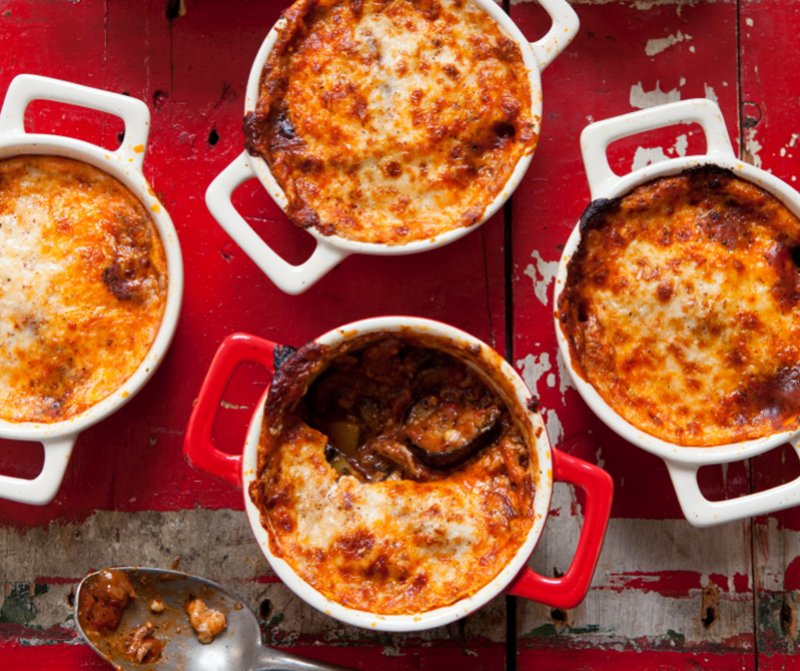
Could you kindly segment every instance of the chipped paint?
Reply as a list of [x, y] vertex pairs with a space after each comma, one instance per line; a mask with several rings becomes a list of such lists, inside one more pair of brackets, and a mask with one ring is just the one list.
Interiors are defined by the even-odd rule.
[[[80, 523], [53, 523], [48, 526], [17, 530], [0, 526], [0, 584], [4, 586], [0, 606], [0, 622], [13, 622], [57, 636], [73, 636], [71, 595], [83, 575], [104, 566], [135, 565], [171, 567], [215, 580], [238, 595], [258, 615], [265, 600], [269, 602], [269, 609], [260, 620], [269, 641], [291, 646], [303, 637], [312, 636], [333, 644], [364, 640], [362, 630], [338, 622], [304, 603], [272, 573], [252, 535], [244, 512], [235, 510], [188, 509], [179, 511], [125, 513], [100, 510]], [[481, 639], [502, 642], [505, 637], [505, 598], [501, 596], [480, 610], [480, 614], [460, 622], [467, 640]], [[441, 640], [449, 635], [447, 628], [414, 633], [416, 642]], [[378, 634], [383, 645], [406, 646], [408, 637]]]
[[530, 256], [535, 262], [527, 265], [523, 272], [526, 276], [530, 277], [533, 283], [534, 294], [545, 307], [548, 303], [548, 288], [550, 284], [554, 279], [558, 269], [559, 261], [545, 261], [538, 250], [533, 250]]
[[793, 154], [789, 150], [794, 148], [797, 144], [798, 140], [800, 137], [800, 133], [792, 133], [789, 142], [783, 147], [779, 150], [779, 154], [781, 157], [785, 157], [794, 158]]
[[6, 583], [3, 603], [0, 609], [0, 623], [7, 623], [25, 625], [29, 625], [33, 623], [38, 612], [33, 598], [47, 592], [47, 586], [37, 583], [32, 591], [30, 582], [15, 582], [10, 584]]
[[[749, 521], [697, 530], [682, 520], [669, 520], [611, 518], [591, 590], [584, 602], [570, 611], [572, 634], [571, 645], [611, 648], [630, 645], [633, 641], [641, 648], [682, 640], [681, 646], [726, 644], [730, 640], [740, 641], [743, 646], [752, 646], [753, 592], [746, 575], [751, 569], [750, 544], [743, 542]], [[564, 538], [577, 538], [582, 516], [566, 515], [571, 488], [556, 482], [551, 509], [560, 509], [561, 514], [551, 515], [532, 559], [532, 569], [545, 575], [566, 571], [574, 554], [574, 544], [562, 542]], [[518, 610], [518, 627], [525, 635], [553, 622], [550, 607], [523, 601]], [[703, 588], [710, 585], [718, 586], [720, 616], [712, 626], [705, 626], [702, 619]], [[602, 631], [590, 631], [600, 621]], [[614, 592], [613, 601], [609, 601], [609, 592]]]
[[664, 596], [680, 597], [687, 596], [702, 589], [702, 574], [697, 571], [687, 570], [648, 571], [631, 571], [620, 573], [613, 573], [609, 575], [609, 583], [608, 589], [619, 591], [626, 589], [636, 589], [648, 592], [655, 592]]
[[631, 170], [636, 170], [658, 162], [666, 160], [674, 156], [685, 156], [688, 146], [688, 135], [682, 134], [677, 137], [674, 145], [665, 151], [662, 147], [646, 148], [641, 146], [636, 149], [632, 163]]
[[533, 354], [529, 354], [523, 359], [517, 361], [516, 366], [521, 372], [524, 381], [530, 391], [536, 396], [540, 396], [538, 388], [539, 382], [543, 375], [551, 370], [552, 366], [549, 352], [544, 352], [538, 357]]
[[663, 38], [654, 38], [647, 41], [645, 48], [646, 55], [652, 57], [665, 51], [676, 44], [693, 39], [689, 34], [683, 34], [680, 30], [676, 33]]
[[564, 437], [564, 428], [555, 410], [551, 408], [544, 411], [545, 425], [549, 440], [552, 446], [558, 446]]
[[649, 148], [641, 147], [641, 146], [636, 149], [632, 163], [631, 169], [636, 170], [669, 159], [661, 147]]
[[655, 88], [649, 91], [644, 90], [643, 84], [641, 81], [631, 86], [629, 100], [631, 107], [638, 109], [643, 109], [681, 100], [681, 94], [678, 87], [667, 91], [662, 90], [660, 81], [657, 81]]
[[680, 134], [676, 139], [675, 146], [674, 144], [673, 148], [675, 152], [678, 156], [685, 156], [688, 148], [688, 136], [685, 134]]
[[562, 355], [560, 350], [558, 350], [556, 356], [559, 384], [559, 391], [561, 395], [562, 403], [566, 402], [565, 396], [567, 388], [575, 388], [565, 360]]
[[756, 132], [755, 128], [747, 128], [744, 133], [743, 159], [758, 168], [762, 168], [762, 160], [759, 154], [762, 148], [763, 148], [756, 138]]
[[595, 453], [595, 463], [600, 469], [605, 468], [605, 460], [602, 454], [602, 447], [598, 446]]
[[245, 405], [232, 403], [223, 399], [220, 402], [220, 406], [225, 409], [242, 410], [249, 410], [251, 406]]
[[706, 83], [704, 83], [704, 94], [705, 98], [711, 100], [717, 104], [719, 104], [719, 100], [717, 95], [713, 87]]

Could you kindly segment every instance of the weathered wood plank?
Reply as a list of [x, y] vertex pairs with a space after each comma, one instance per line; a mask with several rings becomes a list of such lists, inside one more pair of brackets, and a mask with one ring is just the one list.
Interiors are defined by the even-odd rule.
[[[592, 590], [584, 603], [573, 611], [563, 612], [535, 604], [518, 604], [519, 668], [682, 668], [700, 663], [711, 668], [754, 668], [753, 615], [749, 522], [698, 531], [684, 522], [662, 461], [624, 442], [597, 420], [571, 386], [556, 347], [552, 315], [553, 280], [563, 245], [589, 199], [579, 147], [579, 134], [587, 123], [660, 103], [694, 97], [709, 97], [719, 102], [735, 139], [737, 126], [736, 2], [617, 2], [581, 0], [573, 4], [581, 20], [581, 32], [573, 44], [544, 74], [544, 114], [541, 143], [528, 175], [513, 199], [514, 361], [541, 400], [552, 442], [565, 443], [580, 457], [602, 464], [614, 477], [616, 490], [613, 517]], [[698, 128], [686, 126], [632, 138], [611, 147], [610, 163], [621, 173], [663, 158], [703, 151], [704, 143]], [[566, 571], [580, 526], [581, 508], [575, 494], [564, 486], [559, 493], [545, 536], [533, 556], [533, 565], [548, 574]], [[703, 473], [704, 489], [714, 497], [747, 492], [749, 484], [744, 464]], [[531, 39], [541, 35], [547, 22], [535, 3], [523, 2], [512, 5], [512, 16]]]
[[[797, 32], [800, 27], [800, 5], [795, 2], [741, 0], [740, 20], [743, 153], [749, 160], [797, 188], [800, 175], [800, 155], [797, 105], [800, 92], [800, 54], [796, 51]], [[794, 656], [798, 647], [798, 601], [800, 597], [800, 510], [794, 509], [754, 520], [754, 561], [756, 593], [756, 628], [759, 668], [771, 670], [796, 668]], [[754, 490], [761, 490], [800, 476], [797, 451], [787, 446], [753, 460], [751, 471]]]

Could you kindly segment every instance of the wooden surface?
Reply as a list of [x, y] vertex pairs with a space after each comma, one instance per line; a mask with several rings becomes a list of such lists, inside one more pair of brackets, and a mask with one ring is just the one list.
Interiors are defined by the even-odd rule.
[[[268, 640], [302, 654], [363, 669], [552, 669], [793, 668], [800, 594], [800, 513], [793, 511], [705, 530], [692, 529], [681, 517], [663, 462], [627, 444], [599, 424], [571, 387], [556, 354], [552, 317], [552, 278], [562, 245], [589, 198], [577, 138], [586, 123], [661, 102], [699, 96], [717, 99], [744, 158], [795, 184], [800, 150], [800, 54], [796, 50], [800, 3], [793, 0], [640, 1], [582, 0], [573, 3], [582, 23], [578, 38], [544, 74], [543, 136], [530, 170], [505, 212], [451, 247], [408, 258], [350, 257], [308, 293], [293, 298], [279, 292], [217, 226], [204, 207], [203, 196], [209, 181], [242, 150], [243, 91], [252, 58], [285, 3], [277, 0], [188, 0], [186, 15], [168, 18], [164, 0], [0, 1], [0, 95], [15, 74], [31, 71], [134, 95], [150, 105], [153, 131], [144, 170], [172, 216], [185, 251], [186, 285], [183, 313], [171, 352], [149, 385], [122, 411], [81, 435], [57, 500], [41, 509], [0, 501], [0, 669], [109, 669], [74, 637], [69, 596], [86, 571], [112, 563], [174, 566], [221, 581], [240, 594], [260, 616]], [[592, 590], [581, 607], [565, 612], [501, 597], [474, 615], [449, 627], [411, 636], [380, 634], [343, 626], [304, 605], [276, 580], [251, 539], [239, 492], [186, 466], [180, 449], [186, 420], [211, 355], [224, 335], [239, 329], [296, 345], [348, 320], [392, 312], [438, 318], [472, 332], [505, 353], [541, 398], [551, 439], [579, 457], [604, 465], [617, 485], [613, 517]], [[712, 497], [732, 496], [792, 478], [800, 472], [794, 453], [780, 450], [753, 461], [702, 472], [704, 491]], [[548, 575], [567, 568], [580, 525], [581, 508], [571, 489], [557, 485], [545, 533], [531, 562]], [[64, 133], [113, 147], [122, 125], [113, 118], [62, 106], [35, 104], [28, 115], [30, 129]], [[308, 236], [291, 226], [257, 183], [248, 183], [236, 199], [270, 243], [297, 261], [312, 248]], [[620, 173], [658, 158], [703, 150], [698, 130], [689, 126], [633, 138], [612, 148], [612, 163]], [[222, 445], [235, 452], [265, 380], [256, 370], [244, 370], [226, 395], [224, 415], [216, 432]], [[38, 446], [0, 444], [0, 471], [31, 476], [42, 462]], [[547, 22], [534, 1], [511, 5], [511, 15], [531, 40], [543, 34]]]

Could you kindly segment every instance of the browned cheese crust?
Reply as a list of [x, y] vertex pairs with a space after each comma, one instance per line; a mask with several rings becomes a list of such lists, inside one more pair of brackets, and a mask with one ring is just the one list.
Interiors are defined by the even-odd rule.
[[77, 415], [114, 392], [133, 374], [151, 348], [162, 319], [167, 293], [167, 267], [161, 240], [151, 218], [136, 197], [117, 180], [88, 164], [59, 157], [23, 156], [0, 161], [0, 376], [0, 418], [10, 421], [55, 422]]
[[723, 169], [706, 166], [643, 184], [619, 200], [594, 202], [583, 215], [581, 245], [570, 261], [567, 281], [558, 306], [558, 315], [577, 368], [615, 411], [636, 427], [666, 441], [687, 446], [713, 446], [753, 439], [798, 426], [800, 401], [800, 277], [796, 261], [800, 235], [800, 220], [771, 194]]
[[506, 183], [519, 159], [535, 149], [539, 120], [532, 117], [529, 74], [517, 44], [501, 30], [494, 20], [470, 0], [299, 0], [284, 13], [286, 23], [263, 71], [256, 111], [244, 120], [247, 150], [264, 158], [288, 199], [288, 215], [295, 224], [353, 240], [394, 245], [431, 238], [449, 230], [477, 223]]
[[[298, 394], [281, 380], [268, 408], [259, 448], [259, 472], [249, 491], [259, 509], [274, 554], [286, 560], [299, 576], [331, 600], [356, 609], [383, 614], [414, 614], [449, 605], [483, 588], [513, 558], [526, 539], [534, 519], [533, 505], [537, 467], [532, 435], [528, 442], [511, 412], [464, 364], [421, 347], [418, 342], [392, 338], [334, 358], [317, 348], [299, 352], [284, 368], [305, 389], [317, 360], [326, 366], [297, 407]], [[441, 454], [455, 446], [444, 464]], [[277, 407], [283, 418], [273, 416]]]

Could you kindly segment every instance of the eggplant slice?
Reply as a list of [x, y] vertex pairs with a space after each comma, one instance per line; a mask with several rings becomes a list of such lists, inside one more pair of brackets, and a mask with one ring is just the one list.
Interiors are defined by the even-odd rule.
[[501, 410], [497, 405], [490, 404], [485, 407], [478, 407], [453, 401], [446, 401], [437, 396], [428, 396], [411, 407], [404, 429], [407, 438], [414, 453], [426, 465], [435, 468], [449, 468], [465, 461], [499, 437]]

